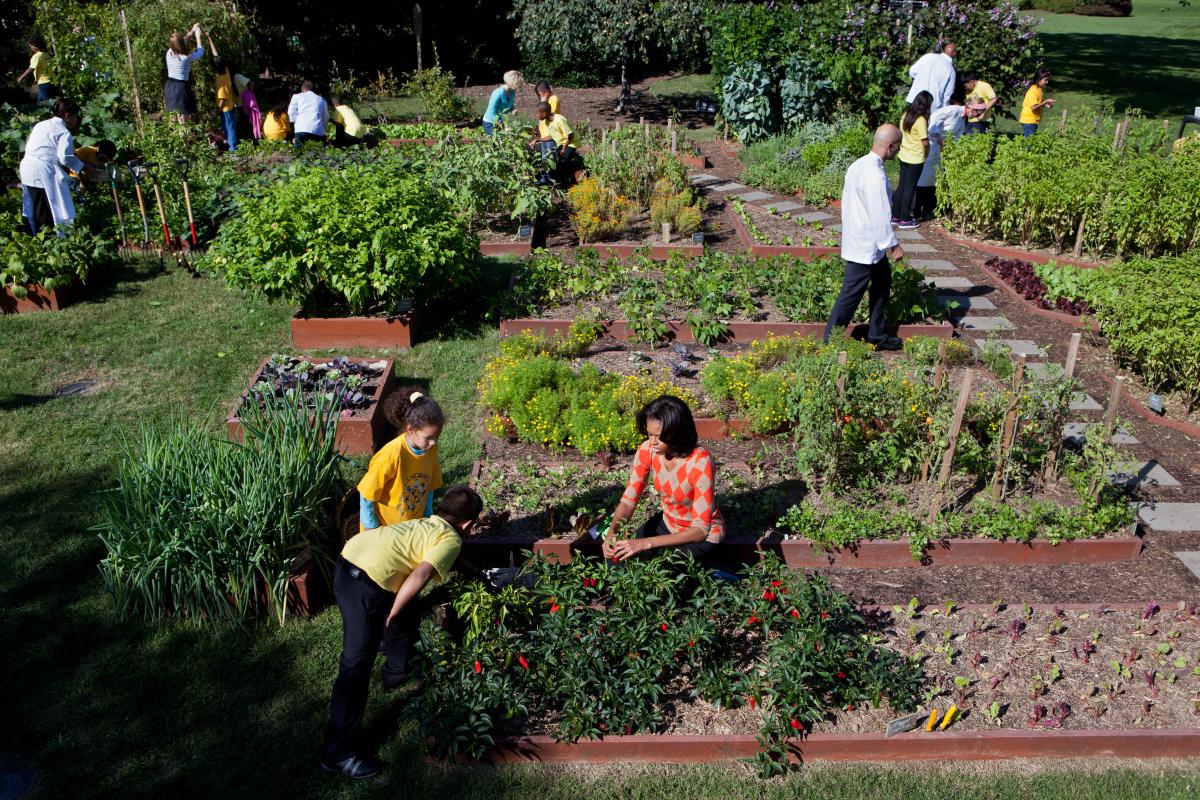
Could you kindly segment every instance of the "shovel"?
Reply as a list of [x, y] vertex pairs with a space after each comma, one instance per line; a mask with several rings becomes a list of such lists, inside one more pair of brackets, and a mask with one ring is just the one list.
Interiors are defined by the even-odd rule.
[[141, 179], [143, 167], [137, 165], [135, 160], [129, 162], [128, 166], [134, 185], [144, 230], [144, 237], [143, 246], [149, 246], [150, 242], [148, 219], [146, 212], [144, 196], [141, 189]]
[[116, 165], [109, 163], [105, 165], [105, 171], [110, 183], [115, 208], [118, 218], [121, 235], [122, 246], [127, 249], [129, 247], [129, 243], [125, 226], [117, 188], [118, 169]]
[[190, 201], [190, 192], [188, 178], [190, 163], [186, 158], [176, 159], [176, 167], [181, 171], [185, 202], [191, 234], [191, 240], [193, 247], [198, 244], [192, 208]]
[[168, 249], [172, 249], [172, 243], [164, 208], [161, 191], [155, 175], [155, 171], [158, 167], [158, 163], [146, 163], [144, 168], [150, 176], [153, 188], [156, 198], [157, 206], [162, 226], [165, 246]]

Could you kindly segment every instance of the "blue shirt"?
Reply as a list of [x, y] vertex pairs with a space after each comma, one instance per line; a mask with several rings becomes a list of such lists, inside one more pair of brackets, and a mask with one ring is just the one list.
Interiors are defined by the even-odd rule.
[[488, 105], [483, 117], [484, 122], [494, 123], [503, 114], [513, 112], [515, 100], [515, 92], [504, 86], [500, 86], [495, 89], [490, 96]]

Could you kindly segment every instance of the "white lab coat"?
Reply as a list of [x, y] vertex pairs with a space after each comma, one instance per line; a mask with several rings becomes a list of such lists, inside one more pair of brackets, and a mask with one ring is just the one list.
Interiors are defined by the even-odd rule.
[[936, 185], [936, 174], [940, 161], [942, 148], [938, 138], [956, 139], [965, 132], [964, 106], [958, 105], [947, 105], [932, 113], [929, 124], [929, 150], [920, 176], [917, 183], [918, 187], [930, 187]]
[[906, 102], [911, 103], [920, 91], [929, 91], [932, 97], [931, 113], [947, 105], [956, 83], [956, 71], [953, 60], [944, 53], [926, 53], [908, 70], [913, 82], [906, 96]]
[[[22, 184], [27, 187], [45, 189], [55, 225], [59, 226], [73, 222], [76, 212], [68, 180], [67, 168], [80, 174], [84, 168], [84, 164], [75, 154], [72, 136], [62, 118], [55, 117], [36, 123], [26, 144], [24, 157], [20, 163], [19, 171]], [[32, 217], [31, 209], [26, 207], [26, 215]]]
[[882, 160], [876, 153], [870, 152], [854, 162], [846, 172], [841, 200], [841, 215], [842, 233], [841, 256], [846, 261], [868, 265], [876, 263], [884, 257], [899, 242], [891, 224], [891, 191]]

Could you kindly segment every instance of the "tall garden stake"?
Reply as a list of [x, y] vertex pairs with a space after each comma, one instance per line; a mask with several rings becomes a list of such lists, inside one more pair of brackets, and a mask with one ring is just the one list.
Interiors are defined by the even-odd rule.
[[190, 164], [187, 158], [176, 159], [176, 166], [181, 172], [185, 202], [191, 234], [191, 240], [193, 247], [198, 244], [192, 208], [190, 201], [190, 191], [188, 179], [189, 168]]
[[[947, 347], [947, 340], [943, 339], [939, 341], [937, 356], [937, 362], [935, 367], [933, 384], [935, 391], [941, 389], [944, 382], [945, 368], [945, 358]], [[927, 481], [931, 462], [931, 454], [927, 452], [925, 459], [923, 461], [921, 473], [921, 482]], [[927, 437], [932, 436], [932, 431], [927, 431]]]
[[836, 384], [839, 400], [844, 396], [845, 378], [846, 380], [845, 369], [848, 359], [848, 351], [839, 351], [837, 360], [839, 366]]
[[943, 457], [937, 486], [929, 512], [928, 519], [930, 523], [935, 521], [943, 505], [945, 488], [949, 481], [953, 459], [964, 413], [969, 400], [975, 372], [971, 369], [967, 369], [964, 374], [963, 381], [951, 424], [949, 432], [947, 449]]
[[991, 491], [994, 498], [1000, 500], [1003, 491], [1005, 467], [1008, 454], [1015, 440], [1020, 394], [1022, 390], [1027, 357], [1024, 353], [1019, 356], [1014, 378], [1014, 384], [1008, 407], [1004, 419], [999, 446], [999, 450], [996, 467], [992, 478]]
[[[1068, 380], [1074, 377], [1078, 354], [1081, 341], [1081, 334], [1077, 332], [1071, 335], [1064, 367], [1063, 377]], [[1047, 457], [1043, 477], [1045, 481], [1053, 480], [1056, 473], [1056, 461], [1061, 445], [1061, 436], [1056, 439]]]
[[[1113, 437], [1116, 417], [1125, 378], [1121, 376], [1116, 376], [1113, 382], [1103, 422], [1103, 441], [1107, 442]], [[1089, 489], [1089, 493], [1093, 498], [1098, 499], [1100, 487], [1101, 476], [1094, 474]]]

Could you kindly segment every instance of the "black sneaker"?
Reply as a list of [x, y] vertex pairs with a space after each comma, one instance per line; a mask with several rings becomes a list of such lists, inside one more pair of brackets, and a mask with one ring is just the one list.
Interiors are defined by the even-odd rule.
[[321, 769], [326, 772], [337, 774], [356, 780], [371, 778], [379, 774], [383, 768], [383, 764], [379, 759], [369, 756], [364, 757], [350, 756], [335, 764], [328, 763], [324, 761], [321, 762]]
[[898, 351], [903, 349], [903, 342], [900, 338], [893, 336], [885, 336], [884, 338], [876, 340], [871, 340], [871, 344], [879, 351]]

